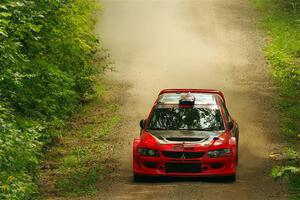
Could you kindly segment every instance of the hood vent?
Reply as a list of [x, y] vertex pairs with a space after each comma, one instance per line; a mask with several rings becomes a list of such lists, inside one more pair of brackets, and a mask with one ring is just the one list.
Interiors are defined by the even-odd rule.
[[201, 140], [205, 139], [207, 138], [197, 137], [166, 137], [165, 139], [169, 141], [181, 141], [179, 142], [183, 141], [181, 142], [186, 141], [192, 142], [203, 141]]

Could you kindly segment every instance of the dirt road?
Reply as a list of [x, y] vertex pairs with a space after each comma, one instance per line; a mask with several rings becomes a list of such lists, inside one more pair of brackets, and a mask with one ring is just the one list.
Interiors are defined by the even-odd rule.
[[[119, 166], [112, 178], [103, 185], [103, 192], [95, 199], [210, 199], [217, 200], [250, 199], [248, 200], [287, 199], [279, 183], [274, 183], [268, 175], [270, 171], [271, 162], [268, 158], [268, 154], [278, 147], [276, 137], [278, 137], [276, 115], [273, 106], [272, 94], [275, 90], [268, 78], [265, 60], [261, 51], [262, 39], [256, 27], [256, 14], [249, 2], [244, 0], [102, 0], [103, 10], [97, 30], [100, 34], [105, 47], [111, 50], [117, 72], [106, 75], [111, 80], [130, 85], [129, 89], [125, 91], [124, 104], [120, 111], [125, 118], [119, 133], [119, 143], [116, 147], [115, 159], [119, 161]], [[213, 182], [201, 180], [196, 181], [179, 179], [146, 183], [133, 183], [131, 176], [131, 161], [132, 139], [139, 135], [138, 121], [147, 115], [159, 91], [164, 88], [214, 88], [224, 91], [228, 104], [229, 109], [240, 125], [240, 162], [238, 168], [238, 175], [236, 183]]]

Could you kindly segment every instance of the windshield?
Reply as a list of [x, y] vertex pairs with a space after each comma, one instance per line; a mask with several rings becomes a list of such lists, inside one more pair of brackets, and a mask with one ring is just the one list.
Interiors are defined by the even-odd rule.
[[221, 114], [217, 107], [182, 107], [174, 106], [172, 107], [156, 107], [152, 114], [148, 127], [148, 129], [153, 130], [192, 130], [213, 131], [221, 131], [225, 129]]

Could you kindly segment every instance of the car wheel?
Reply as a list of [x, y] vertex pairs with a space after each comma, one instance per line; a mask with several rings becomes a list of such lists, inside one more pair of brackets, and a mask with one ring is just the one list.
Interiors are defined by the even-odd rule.
[[141, 182], [145, 180], [145, 177], [141, 175], [133, 174], [133, 181], [136, 182]]
[[226, 177], [226, 181], [229, 182], [235, 182], [236, 180], [236, 174]]
[[239, 160], [238, 151], [238, 146], [236, 146], [236, 165], [237, 165]]

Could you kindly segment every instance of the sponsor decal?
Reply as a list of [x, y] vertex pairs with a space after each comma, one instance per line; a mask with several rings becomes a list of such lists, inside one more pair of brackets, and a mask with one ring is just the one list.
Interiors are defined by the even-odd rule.
[[184, 149], [194, 150], [194, 146], [196, 145], [192, 144], [188, 144], [184, 143], [183, 146]]
[[183, 144], [174, 144], [173, 147], [174, 150], [183, 150], [184, 148]]

